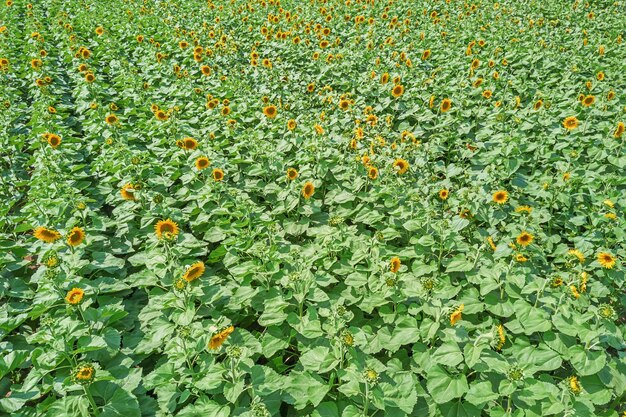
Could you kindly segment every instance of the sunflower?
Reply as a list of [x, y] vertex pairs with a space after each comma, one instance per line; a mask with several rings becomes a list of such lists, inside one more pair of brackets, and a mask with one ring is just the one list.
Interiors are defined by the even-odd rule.
[[221, 111], [221, 115], [225, 116], [229, 115], [231, 111], [230, 107], [226, 106], [224, 107], [223, 107]]
[[568, 389], [574, 394], [578, 394], [582, 391], [582, 387], [576, 376], [572, 376], [567, 379], [568, 387]]
[[506, 338], [504, 328], [500, 323], [496, 328], [498, 336], [498, 343], [496, 348], [497, 350], [501, 350], [504, 345], [506, 341]]
[[398, 84], [392, 89], [391, 93], [394, 98], [398, 98], [402, 96], [404, 92], [404, 88], [402, 85]]
[[164, 238], [168, 239], [175, 238], [179, 232], [179, 229], [177, 224], [169, 218], [167, 219], [158, 221], [155, 226], [155, 232], [159, 240]]
[[119, 120], [117, 116], [114, 114], [108, 114], [110, 115], [106, 116], [105, 120], [107, 124], [112, 125], [116, 124]]
[[201, 71], [203, 75], [207, 76], [211, 75], [211, 68], [208, 66], [206, 65], [204, 65], [201, 67]]
[[585, 261], [585, 257], [583, 253], [579, 250], [575, 249], [572, 249], [568, 250], [568, 254], [569, 254], [576, 257], [580, 263], [583, 263]]
[[561, 287], [559, 286], [563, 285], [563, 279], [559, 277], [556, 277], [551, 280], [551, 287], [556, 288]]
[[74, 227], [68, 234], [66, 239], [68, 244], [69, 245], [73, 247], [80, 245], [84, 240], [86, 235], [83, 229], [79, 227]]
[[182, 144], [182, 148], [185, 150], [193, 150], [197, 148], [198, 144], [197, 140], [193, 138], [189, 137], [183, 139]]
[[78, 288], [72, 288], [71, 290], [67, 292], [65, 299], [69, 304], [74, 305], [79, 304], [82, 300], [84, 295], [84, 291], [82, 289]]
[[40, 226], [33, 230], [33, 234], [35, 238], [44, 242], [48, 243], [52, 243], [61, 238], [61, 234], [55, 230]]
[[605, 77], [605, 75], [602, 71], [598, 73], [596, 77], [598, 81], [603, 81]]
[[449, 190], [445, 189], [441, 189], [438, 193], [439, 198], [442, 200], [446, 200], [449, 196]]
[[297, 170], [294, 168], [288, 168], [286, 172], [287, 178], [292, 181], [295, 180], [298, 176], [299, 175]]
[[475, 88], [479, 87], [482, 84], [483, 80], [482, 78], [478, 78], [473, 82], [472, 86]]
[[490, 235], [487, 239], [487, 241], [490, 247], [494, 252], [497, 248], [493, 239]]
[[532, 212], [533, 208], [527, 205], [523, 205], [525, 206], [518, 206], [515, 210], [515, 212], [520, 213], [524, 212], [529, 214]]
[[462, 319], [462, 312], [464, 308], [464, 304], [461, 304], [457, 309], [450, 314], [450, 323], [453, 327], [456, 323]]
[[607, 93], [607, 100], [611, 101], [612, 100], [615, 98], [615, 92], [612, 90]]
[[539, 110], [542, 106], [543, 105], [543, 101], [541, 100], [537, 100], [534, 105], [533, 108], [535, 111]]
[[614, 132], [613, 136], [617, 139], [621, 137], [626, 129], [626, 127], [624, 123], [622, 122], [618, 122], [617, 126]]
[[205, 271], [205, 267], [204, 262], [200, 261], [191, 265], [182, 276], [183, 279], [188, 282], [192, 282], [202, 276]]
[[524, 231], [516, 238], [516, 241], [519, 245], [523, 246], [527, 246], [533, 241], [534, 237], [533, 235], [525, 231]]
[[120, 193], [123, 199], [126, 200], [130, 200], [134, 201], [135, 199], [134, 191], [135, 191], [133, 184], [129, 183], [127, 184], [126, 184], [121, 188]]
[[312, 93], [315, 89], [315, 84], [313, 83], [309, 83], [307, 86], [307, 91], [308, 93]]
[[389, 79], [389, 74], [387, 73], [383, 73], [385, 74], [382, 74], [380, 79], [380, 83], [384, 85], [384, 84], [388, 83]]
[[431, 55], [431, 50], [429, 49], [425, 50], [424, 50], [421, 57], [422, 60], [427, 60]]
[[568, 130], [572, 130], [577, 128], [579, 123], [578, 119], [574, 116], [570, 116], [566, 118], [565, 118], [563, 122], [563, 126]]
[[393, 257], [390, 262], [390, 271], [393, 273], [397, 273], [400, 269], [401, 265], [401, 261], [399, 257]]
[[409, 162], [403, 159], [399, 158], [394, 161], [394, 162], [392, 166], [400, 176], [407, 172], [409, 168]]
[[99, 27], [95, 29], [95, 33], [100, 36], [104, 33], [104, 29], [103, 27]]
[[610, 253], [606, 252], [600, 252], [597, 257], [598, 261], [602, 266], [603, 267], [607, 269], [611, 269], [615, 266], [616, 262], [616, 260], [614, 256]]
[[440, 105], [440, 110], [443, 114], [444, 113], [450, 110], [452, 105], [452, 101], [450, 99], [446, 98], [444, 99], [443, 99]]
[[210, 164], [210, 163], [209, 159], [205, 156], [203, 156], [196, 159], [195, 164], [196, 168], [201, 171], [202, 170], [206, 169]]
[[484, 92], [483, 90], [482, 96], [486, 99], [488, 99], [492, 97], [492, 91], [490, 90], [485, 90]]
[[350, 102], [351, 101], [347, 100], [344, 99], [339, 101], [339, 108], [344, 111], [345, 111], [349, 108]]
[[267, 117], [271, 119], [275, 118], [277, 114], [277, 110], [276, 106], [272, 105], [268, 106], [266, 106], [263, 110], [263, 114]]
[[213, 179], [218, 182], [219, 182], [223, 181], [224, 177], [224, 173], [222, 169], [218, 168], [214, 168], [212, 172]]
[[378, 178], [379, 172], [377, 168], [372, 166], [370, 166], [368, 170], [368, 178], [372, 179], [370, 180], [375, 180]]
[[80, 384], [86, 384], [92, 382], [95, 377], [96, 372], [94, 367], [90, 364], [85, 364], [80, 366], [73, 371], [72, 378], [74, 381]]
[[155, 113], [155, 118], [156, 116], [157, 120], [163, 121], [168, 120], [169, 116], [168, 115], [165, 111], [161, 110], [157, 110]]
[[56, 134], [48, 134], [47, 137], [47, 141], [49, 145], [53, 148], [57, 148], [61, 143], [61, 141], [62, 141], [60, 136]]
[[314, 185], [311, 181], [307, 181], [302, 188], [301, 193], [303, 197], [307, 200], [310, 199], [313, 195], [315, 191], [315, 187]]
[[592, 95], [588, 95], [582, 100], [581, 104], [586, 107], [589, 107], [594, 104], [595, 100], [595, 97]]
[[515, 260], [518, 262], [523, 263], [528, 261], [528, 258], [522, 254], [520, 253], [519, 253], [515, 256]]
[[290, 130], [294, 130], [296, 128], [297, 124], [295, 120], [294, 119], [290, 119], [287, 124], [287, 128]]
[[211, 338], [208, 345], [209, 349], [213, 350], [217, 349], [225, 342], [228, 337], [234, 330], [234, 326], [231, 325], [225, 329], [214, 335]]
[[89, 83], [93, 83], [91, 82], [95, 81], [95, 75], [91, 72], [87, 72], [85, 75], [85, 81]]
[[324, 130], [322, 126], [318, 124], [315, 124], [314, 127], [315, 130], [318, 135], [320, 135], [324, 134]]
[[494, 193], [492, 198], [494, 202], [501, 205], [506, 203], [508, 200], [508, 192], [504, 190], [501, 190]]
[[31, 67], [35, 69], [40, 68], [43, 64], [41, 60], [39, 59], [35, 59], [31, 60]]

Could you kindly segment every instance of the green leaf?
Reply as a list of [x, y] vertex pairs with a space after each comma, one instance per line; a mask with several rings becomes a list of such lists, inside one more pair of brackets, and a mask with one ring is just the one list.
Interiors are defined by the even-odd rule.
[[570, 349], [571, 357], [572, 355], [570, 362], [579, 375], [584, 376], [596, 374], [606, 365], [606, 354], [602, 351], [590, 351], [579, 345], [575, 345]]
[[305, 351], [300, 358], [300, 362], [305, 370], [320, 373], [325, 373], [333, 369], [339, 363], [339, 359], [335, 357], [328, 347], [319, 346], [312, 349]]
[[315, 407], [320, 404], [330, 389], [330, 387], [318, 376], [305, 372], [292, 372], [285, 382], [284, 389], [288, 396], [283, 399], [293, 405], [297, 410], [301, 410], [309, 403]]
[[473, 261], [465, 255], [457, 255], [448, 263], [446, 268], [446, 272], [465, 272], [473, 270]]
[[463, 355], [457, 343], [451, 341], [445, 343], [438, 348], [432, 353], [431, 357], [433, 361], [439, 364], [449, 366], [455, 366], [463, 361]]
[[468, 386], [465, 374], [451, 375], [440, 366], [438, 365], [430, 369], [427, 374], [427, 388], [436, 403], [441, 404], [445, 403], [455, 398], [459, 398], [468, 391]]
[[492, 384], [490, 381], [484, 381], [480, 382], [476, 382], [472, 383], [465, 397], [467, 401], [477, 406], [481, 405], [499, 398], [499, 394], [493, 391]]

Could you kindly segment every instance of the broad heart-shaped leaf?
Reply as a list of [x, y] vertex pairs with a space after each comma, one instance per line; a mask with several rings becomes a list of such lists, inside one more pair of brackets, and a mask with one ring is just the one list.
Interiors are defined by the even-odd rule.
[[535, 307], [521, 299], [514, 302], [514, 307], [516, 316], [524, 330], [525, 334], [530, 335], [536, 332], [545, 332], [551, 329], [550, 314], [546, 311]]
[[611, 390], [607, 389], [607, 386], [603, 383], [598, 375], [593, 375], [589, 376], [585, 376], [580, 378], [580, 383], [584, 389], [581, 395], [582, 398], [587, 397], [592, 403], [600, 405], [607, 404], [611, 400], [612, 394]]
[[300, 362], [303, 366], [305, 370], [318, 373], [324, 373], [329, 371], [335, 367], [339, 362], [339, 360], [328, 347], [323, 346], [319, 346], [304, 352], [300, 358]]
[[441, 404], [445, 403], [455, 398], [459, 398], [468, 391], [468, 386], [466, 377], [464, 374], [456, 375], [451, 375], [439, 365], [438, 365], [433, 367], [428, 371], [427, 378], [427, 388], [436, 403]]
[[284, 397], [284, 401], [288, 403], [293, 404], [296, 409], [301, 410], [309, 403], [316, 406], [324, 399], [330, 388], [319, 376], [305, 372], [301, 373], [293, 371], [285, 382], [284, 389], [287, 395]]
[[439, 347], [432, 353], [431, 358], [437, 363], [442, 365], [451, 366], [455, 366], [463, 361], [463, 356], [457, 343], [453, 341], [449, 341]]
[[572, 356], [570, 362], [579, 375], [584, 376], [596, 374], [606, 365], [606, 354], [602, 351], [593, 351], [585, 350], [582, 346], [578, 345], [571, 348], [571, 352]]
[[207, 399], [201, 398], [193, 404], [188, 405], [175, 415], [178, 417], [203, 417], [207, 416], [216, 417], [227, 417], [231, 415], [231, 411], [229, 407], [214, 402]]
[[[392, 407], [398, 408], [407, 414], [411, 414], [417, 402], [417, 395], [416, 386], [418, 383], [415, 375], [409, 372], [397, 372], [391, 376], [393, 384], [386, 382], [381, 382], [380, 387], [384, 396], [383, 400], [387, 412], [389, 407]], [[385, 412], [387, 416], [389, 413]]]
[[446, 268], [446, 272], [466, 272], [472, 270], [473, 266], [473, 261], [465, 255], [457, 255], [449, 262]]
[[405, 315], [397, 318], [392, 329], [392, 334], [390, 339], [385, 347], [388, 351], [394, 352], [403, 345], [407, 345], [415, 343], [420, 339], [419, 328], [418, 324], [415, 318]]
[[325, 402], [318, 405], [311, 415], [311, 417], [339, 417], [339, 413], [338, 408], [336, 404], [331, 402]]
[[105, 406], [101, 410], [100, 417], [139, 417], [141, 415], [137, 399], [118, 385], [109, 381], [99, 381], [90, 385], [88, 389], [90, 389], [94, 397], [99, 397], [105, 402]]
[[496, 399], [499, 397], [499, 393], [494, 392], [491, 381], [483, 381], [481, 382], [476, 382], [472, 383], [466, 395], [466, 400], [475, 405], [480, 405]]
[[541, 343], [536, 347], [529, 344], [528, 340], [522, 337], [521, 337], [514, 342], [514, 350], [518, 363], [524, 363], [532, 373], [540, 371], [551, 371], [557, 369], [561, 366], [562, 362], [560, 355], [543, 343]]
[[481, 410], [473, 405], [467, 402], [458, 400], [443, 404], [439, 406], [442, 416], [447, 417], [476, 417], [481, 415]]
[[343, 411], [341, 415], [341, 417], [361, 417], [364, 415], [363, 414], [359, 408], [358, 408], [354, 405], [348, 405]]
[[91, 416], [89, 409], [90, 405], [88, 399], [83, 395], [78, 396], [67, 396], [56, 401], [49, 407], [46, 413], [46, 417], [87, 417]]

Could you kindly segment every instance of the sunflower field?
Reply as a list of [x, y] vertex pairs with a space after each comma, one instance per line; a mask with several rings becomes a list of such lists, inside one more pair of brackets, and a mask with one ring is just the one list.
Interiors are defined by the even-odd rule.
[[626, 416], [626, 24], [626, 2], [591, 0], [1, 0], [0, 17], [0, 416], [87, 417], [191, 416], [290, 417], [459, 417]]

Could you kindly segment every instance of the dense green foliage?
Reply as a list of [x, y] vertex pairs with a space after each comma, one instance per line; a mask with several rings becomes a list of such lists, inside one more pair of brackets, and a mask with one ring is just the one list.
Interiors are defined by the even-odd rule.
[[626, 373], [624, 258], [626, 254], [626, 161], [624, 125], [626, 118], [626, 6], [623, 1], [410, 1], [234, 1], [36, 0], [9, 0], [0, 9], [0, 414], [16, 416], [303, 416], [320, 417], [391, 416], [612, 416], [625, 413]]

